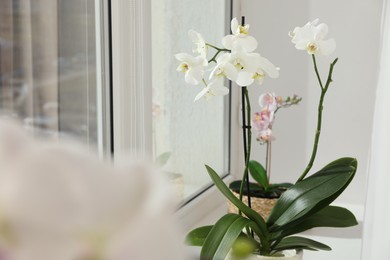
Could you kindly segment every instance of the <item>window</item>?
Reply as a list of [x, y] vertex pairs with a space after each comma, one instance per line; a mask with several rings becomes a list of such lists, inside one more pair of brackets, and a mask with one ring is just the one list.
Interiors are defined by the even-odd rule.
[[203, 164], [208, 164], [225, 176], [229, 171], [230, 125], [228, 97], [206, 102], [193, 103], [194, 98], [199, 89], [184, 82], [182, 75], [175, 71], [177, 64], [173, 54], [180, 52], [189, 52], [192, 47], [187, 35], [189, 28], [201, 32], [210, 42], [216, 44], [229, 29], [231, 2], [224, 0], [211, 1], [150, 0], [109, 1], [97, 0], [5, 0], [0, 2], [0, 113], [19, 119], [37, 135], [49, 136], [54, 138], [71, 137], [98, 149], [101, 155], [112, 153], [115, 158], [134, 152], [152, 155], [156, 159], [165, 157], [164, 173], [171, 177], [176, 184], [179, 201], [184, 204], [212, 184]]
[[185, 84], [183, 75], [175, 70], [179, 63], [174, 57], [175, 53], [184, 52], [190, 53], [193, 47], [187, 32], [192, 29], [200, 33], [212, 44], [221, 45], [220, 40], [227, 32], [230, 18], [230, 14], [227, 12], [230, 8], [229, 4], [224, 0], [211, 1], [207, 0], [191, 1], [173, 0], [152, 0], [151, 8], [152, 26], [152, 87], [153, 117], [152, 128], [154, 157], [162, 160], [164, 164], [163, 170], [175, 183], [180, 200], [187, 200], [200, 192], [212, 184], [203, 164], [211, 165], [219, 174], [224, 175], [229, 171], [229, 135], [229, 119], [228, 114], [229, 98], [215, 98], [209, 102], [202, 100], [194, 103], [194, 97], [203, 87]]
[[102, 45], [101, 8], [100, 1], [90, 0], [59, 0], [55, 1], [35, 0], [1, 0], [0, 5], [0, 109], [1, 113], [21, 120], [25, 126], [33, 128], [35, 134], [58, 137], [69, 136], [99, 149], [102, 155], [105, 145], [103, 127], [104, 112], [102, 87], [105, 83], [103, 75], [105, 70], [103, 63], [104, 45]]

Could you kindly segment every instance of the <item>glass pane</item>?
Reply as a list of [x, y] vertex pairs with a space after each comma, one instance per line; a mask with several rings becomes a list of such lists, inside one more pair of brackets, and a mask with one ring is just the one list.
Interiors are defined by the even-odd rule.
[[17, 118], [34, 129], [35, 134], [48, 136], [70, 136], [92, 145], [97, 145], [98, 136], [97, 105], [97, 83], [101, 74], [97, 72], [96, 47], [97, 39], [95, 30], [97, 22], [95, 0], [0, 0], [0, 108], [1, 114]]
[[194, 97], [203, 87], [185, 84], [183, 74], [176, 71], [178, 63], [174, 57], [176, 53], [185, 52], [190, 53], [193, 47], [187, 33], [191, 28], [202, 34], [209, 43], [221, 45], [220, 41], [226, 30], [226, 24], [229, 19], [226, 14], [226, 0], [211, 1], [207, 0], [192, 1], [174, 0], [152, 0], [152, 27], [153, 115], [153, 146], [155, 158], [165, 157], [166, 163], [163, 167], [164, 172], [173, 178], [178, 191], [178, 195], [181, 200], [189, 198], [211, 184], [210, 179], [203, 164], [208, 164], [222, 175], [228, 172], [228, 131], [227, 114], [228, 98], [213, 98], [210, 102], [202, 101], [194, 103]]

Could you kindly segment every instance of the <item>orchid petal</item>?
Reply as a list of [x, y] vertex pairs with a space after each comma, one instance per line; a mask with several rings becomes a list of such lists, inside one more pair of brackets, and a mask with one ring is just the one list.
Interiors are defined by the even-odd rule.
[[229, 80], [236, 81], [238, 73], [235, 67], [230, 63], [226, 63], [224, 67], [224, 73], [225, 75]]
[[253, 37], [249, 35], [248, 35], [244, 37], [238, 37], [234, 44], [234, 47], [240, 45], [238, 46], [242, 46], [245, 51], [250, 52], [254, 51], [257, 48], [258, 44], [257, 40]]
[[319, 50], [322, 55], [327, 56], [334, 52], [336, 47], [336, 43], [334, 39], [329, 39], [325, 41], [320, 41], [319, 44]]
[[233, 18], [231, 22], [231, 30], [232, 34], [237, 34], [237, 31], [239, 34], [239, 24], [237, 18]]
[[269, 77], [274, 78], [278, 78], [279, 76], [279, 70], [267, 59], [263, 57], [260, 57], [260, 63], [261, 69], [263, 69]]
[[253, 77], [253, 73], [252, 73], [245, 71], [241, 71], [240, 73], [239, 71], [236, 82], [239, 86], [247, 86], [251, 85], [254, 81]]
[[193, 63], [195, 59], [196, 58], [191, 55], [187, 53], [179, 53], [175, 55], [175, 58], [180, 61], [184, 62], [188, 62]]
[[200, 99], [208, 93], [209, 89], [209, 87], [206, 87], [202, 89], [202, 91], [197, 94], [194, 100], [194, 102], [198, 101]]
[[323, 23], [319, 25], [318, 25], [316, 29], [315, 36], [315, 40], [323, 40], [327, 34], [328, 32], [328, 28], [327, 24]]
[[233, 42], [234, 36], [232, 35], [227, 35], [222, 38], [222, 44], [226, 49], [231, 50], [234, 48], [234, 40]]
[[188, 84], [197, 85], [199, 84], [202, 78], [203, 74], [201, 70], [193, 69], [188, 71], [185, 74], [185, 80]]

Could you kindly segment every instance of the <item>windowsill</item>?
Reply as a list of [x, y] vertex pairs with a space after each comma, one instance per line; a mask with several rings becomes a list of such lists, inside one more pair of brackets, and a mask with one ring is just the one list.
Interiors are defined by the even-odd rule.
[[[364, 205], [354, 204], [343, 204], [337, 203], [333, 205], [344, 207], [350, 210], [356, 217], [359, 223], [357, 226], [353, 227], [340, 229], [336, 228], [316, 228], [302, 233], [303, 236], [310, 238], [329, 245], [332, 249], [332, 251], [318, 251], [312, 252], [307, 250], [304, 252], [305, 260], [326, 260], [331, 259], [335, 260], [352, 259], [360, 259], [360, 251], [362, 239], [362, 231], [364, 215]], [[226, 202], [211, 210], [188, 230], [201, 226], [214, 224], [217, 220], [227, 212], [227, 207]], [[200, 247], [188, 247], [189, 253], [195, 258], [199, 257], [200, 251]]]

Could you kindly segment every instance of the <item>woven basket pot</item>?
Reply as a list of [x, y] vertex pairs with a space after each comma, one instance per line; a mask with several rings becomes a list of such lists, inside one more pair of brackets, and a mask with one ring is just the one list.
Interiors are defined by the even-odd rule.
[[[251, 196], [251, 208], [261, 215], [265, 220], [267, 219], [278, 199], [279, 198], [259, 198]], [[228, 202], [228, 213], [233, 213], [238, 214], [238, 210], [236, 206], [229, 201]], [[246, 195], [244, 195], [242, 200], [245, 205], [248, 205], [248, 199]], [[239, 193], [232, 191], [234, 195], [238, 198], [239, 198]]]

